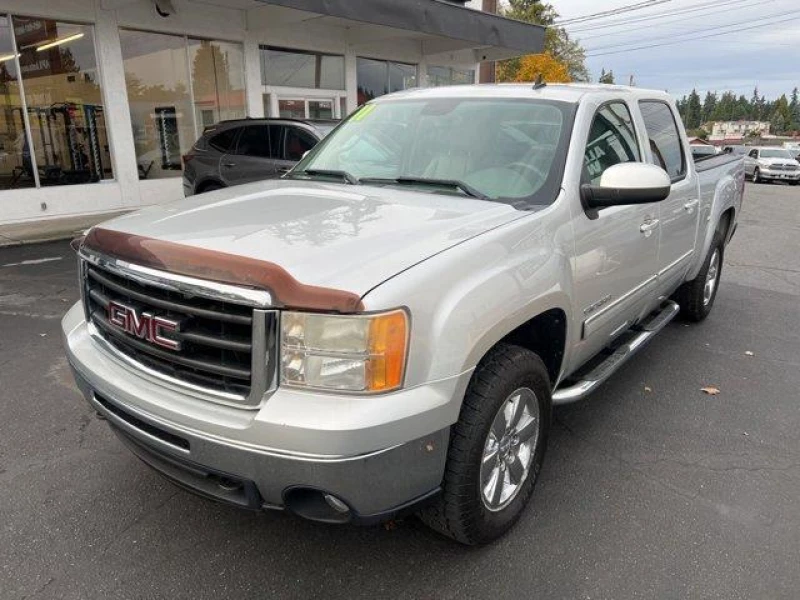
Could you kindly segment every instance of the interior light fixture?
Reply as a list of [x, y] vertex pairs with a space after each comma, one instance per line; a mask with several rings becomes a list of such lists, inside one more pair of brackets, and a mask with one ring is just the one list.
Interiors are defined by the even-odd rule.
[[61, 45], [84, 37], [84, 33], [81, 32], [52, 41], [36, 47], [36, 51], [39, 52]]

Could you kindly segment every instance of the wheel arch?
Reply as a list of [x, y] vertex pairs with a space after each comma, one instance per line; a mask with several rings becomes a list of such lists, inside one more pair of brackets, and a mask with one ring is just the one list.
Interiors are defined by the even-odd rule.
[[222, 181], [218, 179], [213, 177], [208, 178], [204, 179], [195, 186], [195, 193], [199, 194], [205, 192], [209, 186], [213, 185], [223, 187], [227, 187]]

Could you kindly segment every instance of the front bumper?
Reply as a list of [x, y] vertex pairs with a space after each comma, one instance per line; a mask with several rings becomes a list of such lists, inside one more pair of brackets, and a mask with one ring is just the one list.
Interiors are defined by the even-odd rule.
[[279, 388], [256, 409], [222, 406], [149, 379], [109, 353], [91, 336], [79, 303], [68, 312], [62, 323], [66, 353], [78, 385], [89, 404], [110, 423], [113, 429], [137, 456], [176, 483], [202, 495], [247, 508], [293, 508], [286, 495], [297, 489], [321, 490], [342, 500], [352, 512], [349, 520], [367, 522], [387, 517], [437, 492], [443, 476], [449, 438], [449, 425], [454, 422], [470, 373], [379, 397], [359, 398], [312, 394]]
[[767, 168], [760, 168], [760, 176], [764, 179], [787, 181], [800, 181], [800, 171], [774, 171]]

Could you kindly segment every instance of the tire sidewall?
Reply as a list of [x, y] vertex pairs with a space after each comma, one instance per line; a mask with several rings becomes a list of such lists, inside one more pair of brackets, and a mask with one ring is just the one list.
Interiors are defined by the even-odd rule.
[[701, 296], [700, 301], [704, 318], [711, 312], [717, 295], [719, 290], [724, 261], [724, 246], [721, 233], [715, 233], [712, 245], [709, 250], [700, 275], [702, 284], [699, 288], [701, 295], [703, 293], [703, 289], [710, 265], [715, 249], [717, 250], [719, 255], [715, 286], [711, 297], [708, 303], [703, 305]]
[[[551, 394], [549, 381], [540, 370], [526, 370], [526, 361], [518, 365], [513, 375], [497, 382], [493, 389], [491, 406], [487, 406], [485, 421], [481, 430], [481, 437], [471, 452], [470, 460], [475, 469], [475, 477], [472, 485], [474, 498], [473, 502], [479, 515], [479, 541], [489, 541], [498, 537], [511, 527], [520, 517], [531, 496], [542, 467], [548, 439], [552, 410]], [[537, 447], [525, 481], [510, 504], [499, 511], [490, 511], [483, 502], [480, 480], [480, 471], [485, 441], [488, 436], [494, 417], [501, 406], [514, 391], [524, 386], [533, 390], [539, 405], [540, 417]]]

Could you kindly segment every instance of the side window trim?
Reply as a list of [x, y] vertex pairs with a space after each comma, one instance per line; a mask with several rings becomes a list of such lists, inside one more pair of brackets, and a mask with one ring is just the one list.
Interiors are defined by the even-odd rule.
[[[685, 140], [681, 136], [680, 132], [681, 130], [676, 119], [675, 113], [669, 103], [663, 100], [657, 99], [643, 99], [639, 101], [639, 108], [641, 112], [641, 105], [645, 103], [656, 104], [660, 104], [666, 107], [670, 114], [673, 125], [678, 138], [681, 155], [681, 173], [670, 178], [673, 185], [687, 179], [689, 170], [686, 149], [684, 144]], [[647, 137], [649, 144], [652, 144], [645, 122], [645, 130], [644, 132]]]

